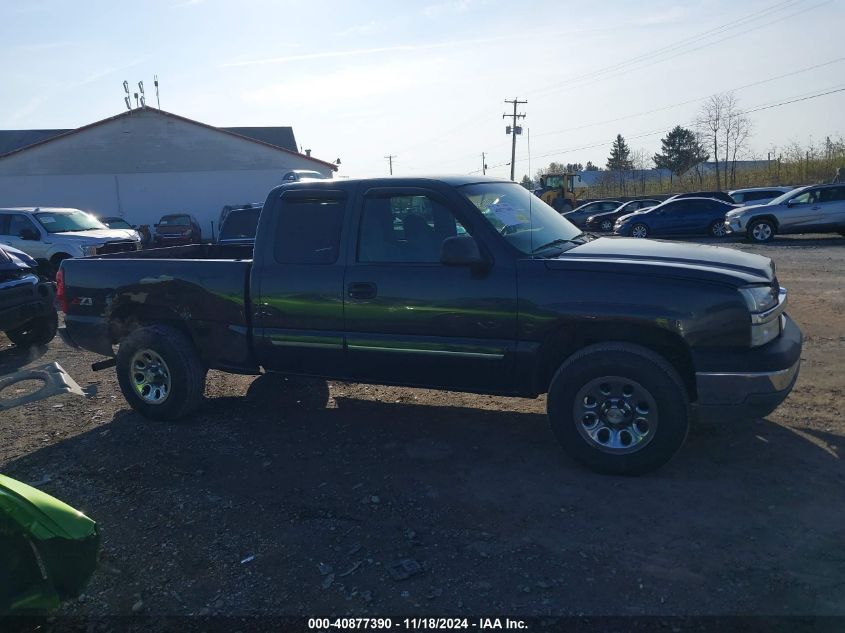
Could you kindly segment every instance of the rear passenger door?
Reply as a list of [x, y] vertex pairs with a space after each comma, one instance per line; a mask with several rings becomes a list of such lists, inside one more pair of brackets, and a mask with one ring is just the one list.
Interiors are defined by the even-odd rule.
[[830, 231], [841, 231], [845, 230], [845, 186], [823, 188], [821, 189], [819, 198], [821, 210], [821, 216], [819, 226], [819, 230]]
[[251, 288], [258, 295], [252, 297], [254, 349], [260, 364], [273, 371], [340, 377], [344, 375], [343, 305], [344, 253], [341, 235], [347, 215], [348, 199], [345, 191], [321, 189], [317, 190], [287, 190], [277, 199], [273, 209], [267, 209], [262, 213], [271, 212], [270, 219], [262, 222], [257, 238]]
[[354, 379], [434, 387], [491, 391], [512, 390], [516, 327], [516, 276], [514, 266], [493, 262], [489, 269], [480, 271], [461, 266], [445, 266], [440, 263], [441, 245], [446, 238], [470, 233], [466, 209], [461, 210], [460, 202], [434, 190], [415, 188], [377, 188], [364, 193], [358, 207], [357, 247], [348, 256], [345, 301], [345, 325], [349, 367]]

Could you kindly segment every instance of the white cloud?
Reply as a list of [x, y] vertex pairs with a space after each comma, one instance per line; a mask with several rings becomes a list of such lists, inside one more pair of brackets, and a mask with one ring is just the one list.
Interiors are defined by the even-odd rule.
[[409, 45], [401, 45], [338, 51], [331, 51], [248, 60], [227, 62], [219, 66], [223, 68], [275, 64], [320, 59], [366, 55], [390, 52], [409, 52], [457, 46], [486, 43], [511, 39], [517, 36], [499, 36], [501, 37], [482, 38], [471, 40], [460, 40], [425, 44]]
[[440, 60], [431, 59], [426, 61], [408, 62], [395, 61], [379, 64], [352, 66], [337, 71], [292, 79], [271, 84], [245, 93], [244, 100], [248, 103], [261, 106], [274, 105], [301, 106], [329, 105], [333, 108], [342, 103], [360, 102], [377, 97], [381, 98], [391, 95], [398, 99], [404, 94], [417, 94], [430, 81], [438, 75], [442, 67]]
[[645, 15], [634, 20], [634, 24], [644, 26], [672, 24], [680, 22], [687, 18], [689, 10], [682, 7], [675, 6], [659, 12]]

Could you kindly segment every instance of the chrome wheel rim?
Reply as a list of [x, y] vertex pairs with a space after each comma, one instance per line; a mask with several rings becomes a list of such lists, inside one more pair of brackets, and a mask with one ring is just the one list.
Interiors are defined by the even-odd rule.
[[580, 435], [590, 446], [603, 452], [620, 455], [634, 453], [643, 449], [653, 440], [658, 428], [658, 408], [653, 396], [639, 383], [628, 378], [617, 376], [604, 376], [593, 380], [579, 390], [573, 408], [574, 423]]
[[752, 234], [755, 239], [759, 241], [764, 241], [770, 238], [772, 234], [772, 228], [768, 224], [762, 223], [760, 224], [756, 224], [752, 230]]
[[722, 237], [726, 235], [726, 228], [723, 223], [714, 223], [712, 227], [711, 226], [711, 231], [712, 235], [718, 237]]
[[601, 224], [601, 230], [605, 232], [609, 232], [612, 228], [613, 226], [611, 222], [609, 221], [603, 221]]
[[149, 349], [143, 349], [136, 352], [131, 359], [131, 378], [133, 386], [138, 396], [146, 403], [156, 405], [164, 403], [167, 399], [171, 390], [171, 376], [168, 366], [158, 353]]
[[645, 238], [647, 235], [647, 229], [644, 225], [638, 224], [632, 228], [631, 233], [632, 237], [639, 238]]

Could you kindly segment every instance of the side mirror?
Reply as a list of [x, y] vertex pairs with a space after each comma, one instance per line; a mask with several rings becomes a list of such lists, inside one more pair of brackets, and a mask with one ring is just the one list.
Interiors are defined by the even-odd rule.
[[35, 241], [39, 240], [40, 236], [34, 229], [24, 228], [19, 233], [19, 238], [23, 240]]
[[473, 267], [486, 265], [486, 262], [480, 252], [477, 242], [472, 236], [466, 235], [447, 237], [443, 242], [441, 247], [440, 260], [441, 264], [448, 266], [469, 266]]
[[794, 199], [790, 199], [786, 202], [786, 206], [789, 207], [795, 206], [799, 204], [801, 204], [796, 200], [798, 199], [792, 198]]

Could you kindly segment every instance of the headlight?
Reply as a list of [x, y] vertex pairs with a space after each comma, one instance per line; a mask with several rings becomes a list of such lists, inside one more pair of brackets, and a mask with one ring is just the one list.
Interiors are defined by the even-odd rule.
[[82, 247], [83, 255], [86, 256], [92, 256], [97, 255], [97, 250], [100, 245], [89, 245]]
[[752, 347], [761, 346], [777, 338], [781, 332], [781, 317], [786, 304], [786, 290], [776, 284], [769, 286], [749, 286], [738, 289], [743, 297], [750, 312], [750, 343]]
[[775, 286], [766, 285], [764, 286], [748, 286], [739, 289], [743, 297], [750, 312], [754, 313], [765, 312], [778, 304], [778, 294]]

